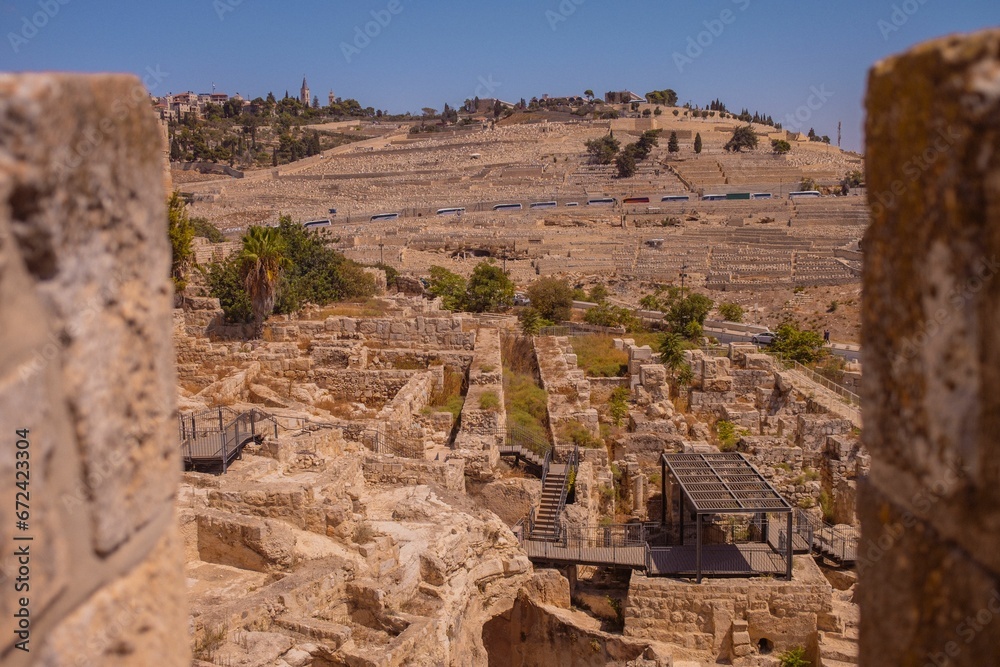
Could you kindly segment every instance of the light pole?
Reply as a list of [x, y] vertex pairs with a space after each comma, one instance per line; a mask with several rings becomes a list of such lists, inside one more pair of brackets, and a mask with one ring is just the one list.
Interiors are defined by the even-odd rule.
[[377, 245], [379, 246], [380, 254], [380, 264], [384, 265], [383, 252], [384, 243], [381, 242]]
[[681, 270], [680, 276], [681, 280], [681, 297], [683, 300], [684, 294], [684, 290], [685, 280], [688, 274], [687, 275], [686, 271], [688, 267], [686, 263], [682, 265]]

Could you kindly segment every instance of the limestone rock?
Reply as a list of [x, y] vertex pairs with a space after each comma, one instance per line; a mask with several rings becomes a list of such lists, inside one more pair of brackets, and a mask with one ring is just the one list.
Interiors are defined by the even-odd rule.
[[1000, 587], [1000, 468], [996, 464], [996, 440], [1000, 422], [1000, 218], [1000, 29], [936, 40], [875, 65], [870, 76], [868, 94], [868, 190], [873, 220], [864, 240], [863, 363], [867, 373], [861, 389], [867, 443], [872, 455], [871, 473], [859, 503], [863, 531], [859, 589], [862, 605], [861, 664], [1000, 664], [1000, 649], [993, 631], [963, 633], [963, 619], [1000, 604], [990, 596]]
[[[167, 534], [180, 467], [174, 411], [176, 384], [171, 336], [173, 328], [161, 138], [144, 89], [133, 76], [0, 75], [0, 321], [0, 415], [18, 419], [5, 427], [30, 429], [33, 532], [37, 543], [48, 545], [33, 561], [33, 656], [43, 664], [67, 664], [81, 657], [96, 665], [190, 664], [185, 636], [181, 550], [171, 551]], [[103, 643], [89, 641], [131, 604], [134, 611], [116, 636]], [[0, 639], [0, 659], [6, 664], [22, 659], [7, 652], [13, 635]], [[0, 475], [13, 482], [13, 455], [0, 460]], [[0, 596], [0, 613], [9, 618], [13, 596]], [[0, 528], [0, 539], [11, 544], [8, 522]]]

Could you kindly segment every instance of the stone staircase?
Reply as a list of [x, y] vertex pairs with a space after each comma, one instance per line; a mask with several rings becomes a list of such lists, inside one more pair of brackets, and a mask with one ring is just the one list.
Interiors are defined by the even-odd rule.
[[568, 471], [568, 466], [564, 464], [551, 464], [543, 485], [541, 499], [530, 536], [531, 540], [555, 540], [558, 536], [558, 515], [560, 503]]
[[843, 629], [840, 633], [828, 632], [820, 633], [820, 659], [818, 667], [856, 667], [859, 663], [859, 652], [858, 641], [859, 633], [856, 610], [852, 612], [838, 612], [838, 606], [848, 606], [849, 603], [833, 600], [834, 610], [843, 622]]
[[844, 633], [823, 633], [820, 645], [820, 667], [856, 667], [859, 661], [858, 632], [856, 628], [845, 627]]

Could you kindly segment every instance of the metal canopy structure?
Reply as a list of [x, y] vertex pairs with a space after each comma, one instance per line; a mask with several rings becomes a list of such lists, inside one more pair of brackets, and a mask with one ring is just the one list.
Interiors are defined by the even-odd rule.
[[664, 453], [661, 459], [696, 514], [733, 513], [792, 513], [792, 507], [741, 453], [704, 453], [670, 454]]
[[754, 514], [763, 517], [764, 544], [769, 542], [766, 517], [771, 514], [786, 514], [785, 531], [779, 531], [778, 540], [784, 552], [786, 579], [792, 579], [793, 508], [741, 453], [707, 453], [661, 454], [661, 525], [665, 526], [668, 501], [667, 482], [668, 474], [680, 491], [680, 543], [684, 544], [684, 517], [689, 509], [696, 518], [695, 573], [699, 584], [703, 575], [704, 517], [716, 514]]

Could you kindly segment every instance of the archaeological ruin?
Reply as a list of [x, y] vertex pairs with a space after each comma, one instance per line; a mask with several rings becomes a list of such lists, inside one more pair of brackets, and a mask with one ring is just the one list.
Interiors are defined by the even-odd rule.
[[[192, 210], [233, 232], [288, 212], [298, 221], [321, 215], [332, 196], [354, 201], [329, 230], [329, 243], [376, 275], [378, 295], [364, 302], [314, 305], [266, 320], [262, 335], [229, 320], [197, 268], [183, 292], [173, 293], [163, 204], [171, 187], [159, 131], [138, 80], [127, 76], [0, 75], [0, 316], [0, 415], [8, 432], [0, 468], [11, 481], [30, 464], [31, 518], [11, 517], [17, 489], [4, 491], [0, 661], [5, 665], [376, 667], [419, 665], [699, 667], [783, 667], [791, 653], [814, 665], [1000, 665], [995, 630], [1000, 583], [995, 534], [998, 469], [991, 459], [997, 369], [998, 129], [1000, 30], [927, 44], [873, 67], [868, 99], [868, 195], [809, 200], [675, 201], [586, 207], [588, 197], [621, 195], [606, 168], [585, 164], [580, 138], [641, 131], [650, 120], [496, 126], [430, 139], [381, 134], [367, 142], [241, 180], [189, 179]], [[693, 289], [740, 295], [782, 292], [764, 311], [775, 318], [806, 290], [864, 290], [861, 358], [833, 379], [751, 342], [705, 340], [683, 351], [684, 377], [659, 354], [659, 334], [571, 322], [527, 335], [515, 314], [449, 311], [420, 284], [433, 264], [466, 274], [485, 256], [499, 261], [520, 289], [548, 274], [616, 287], [619, 302], [638, 309], [633, 286], [689, 279]], [[729, 126], [713, 119], [703, 156], [673, 164], [661, 153], [643, 167], [636, 190], [684, 195], [734, 188], [785, 193], [804, 176], [826, 179], [862, 161], [825, 145], [805, 150], [808, 157], [732, 156], [720, 148]], [[235, 236], [222, 243], [195, 242], [194, 262], [204, 266], [241, 250]], [[615, 374], [593, 372], [595, 349], [620, 368]], [[23, 577], [30, 561], [30, 596], [7, 595]], [[933, 153], [913, 180], [900, 165]], [[468, 209], [452, 220], [435, 214], [444, 205]], [[556, 209], [531, 210], [532, 201], [556, 201]]]

